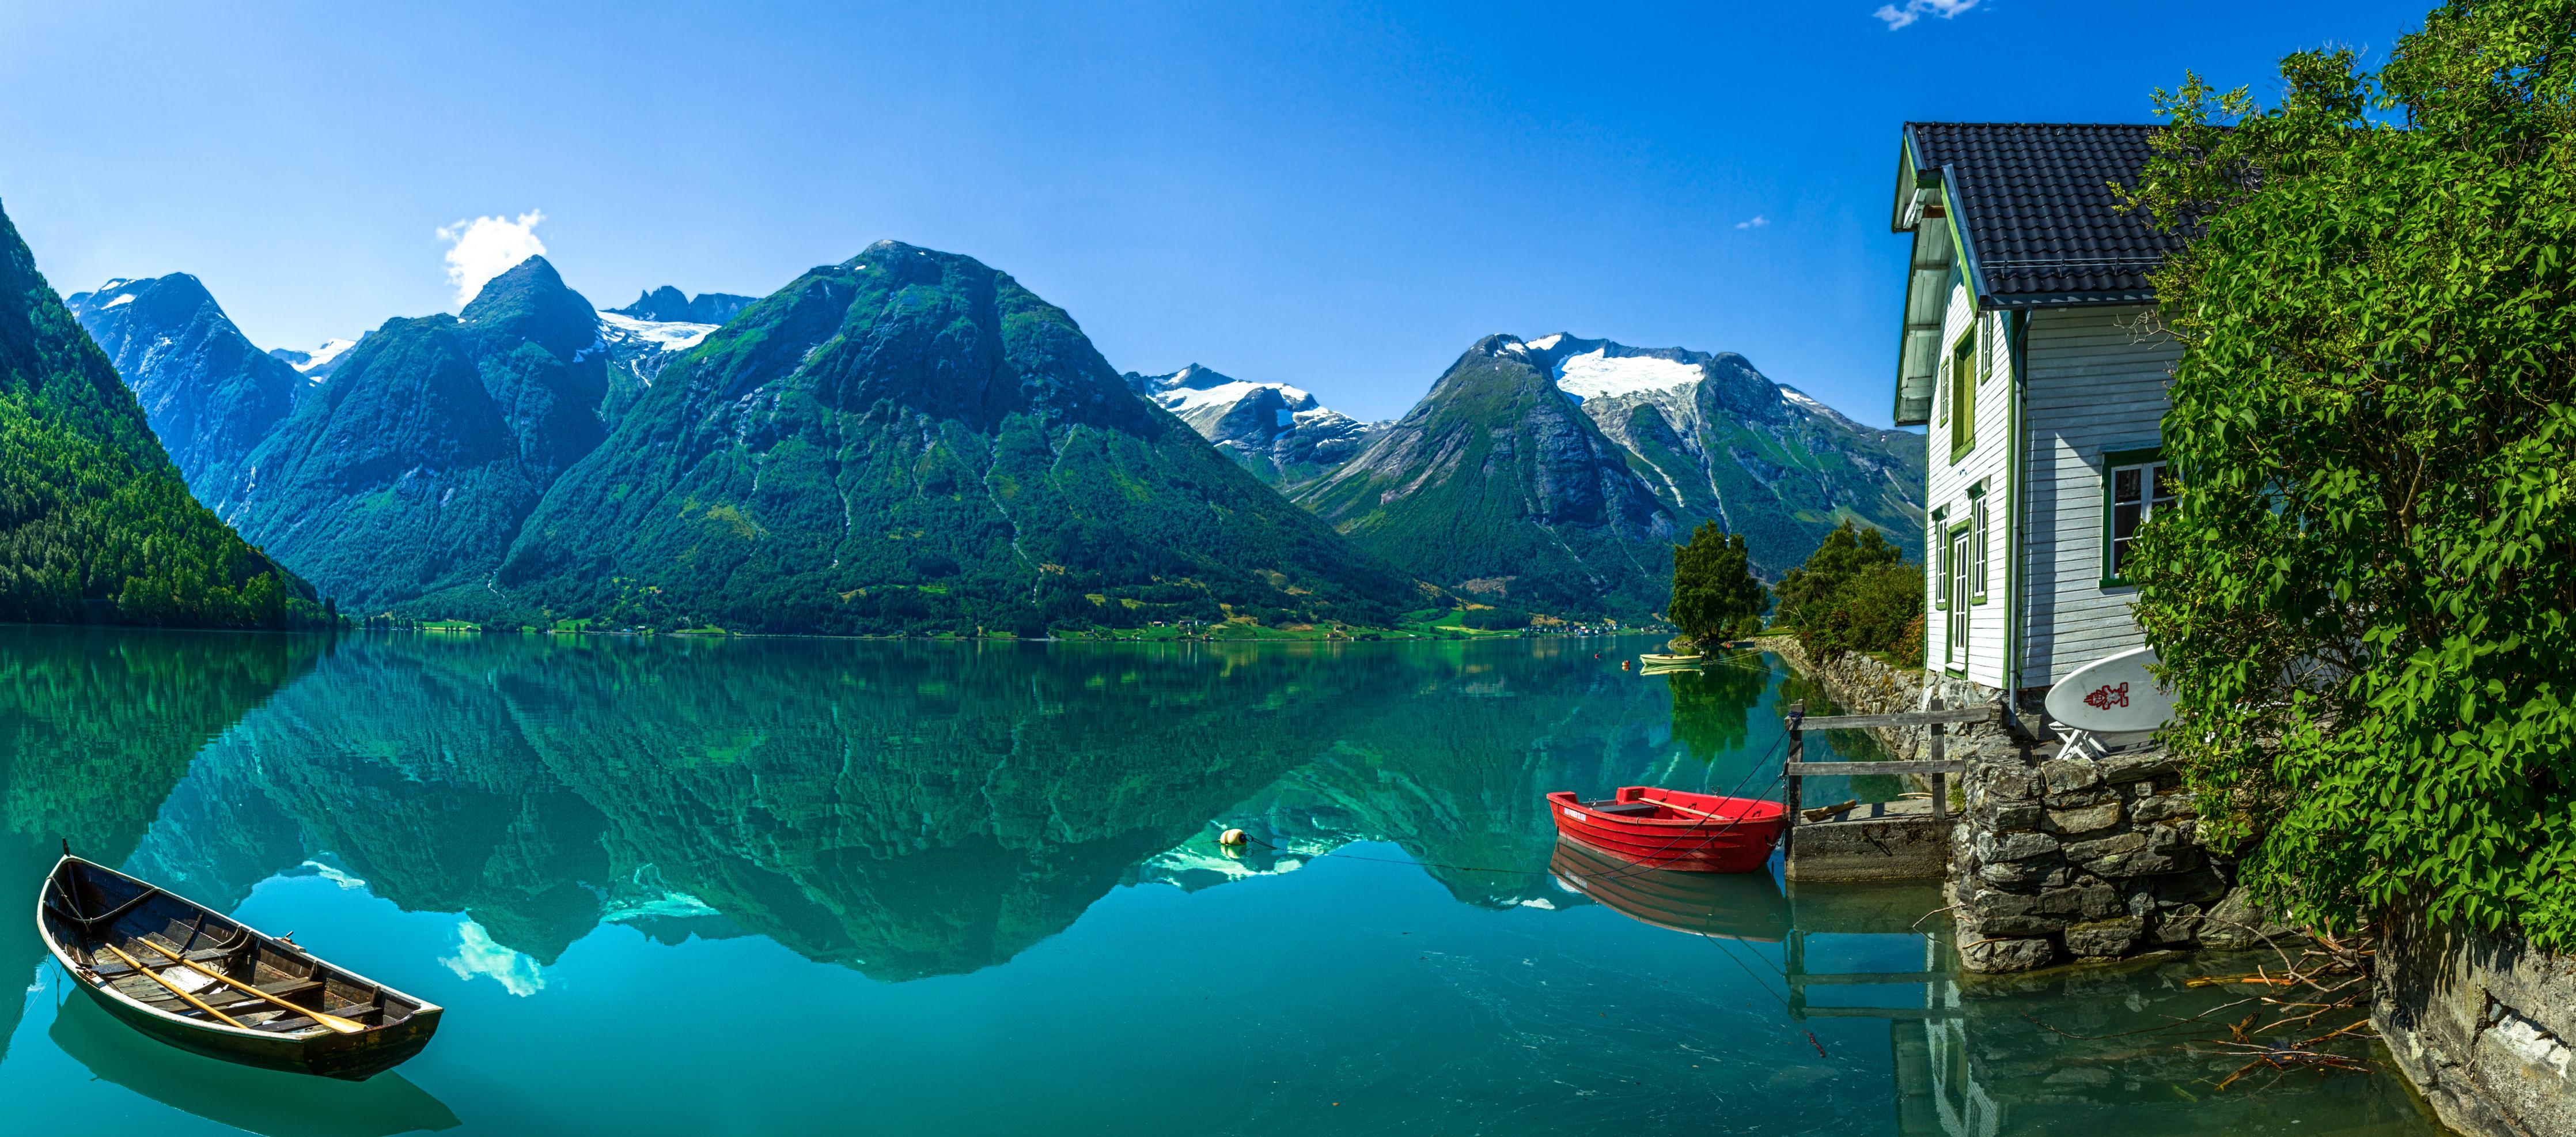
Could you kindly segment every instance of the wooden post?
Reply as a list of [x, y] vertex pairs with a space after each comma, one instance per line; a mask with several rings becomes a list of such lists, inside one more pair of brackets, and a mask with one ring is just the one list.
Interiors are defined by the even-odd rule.
[[[1947, 819], [1947, 798], [1946, 773], [1935, 772], [1929, 775], [1932, 798], [1932, 813], [1935, 820]], [[1936, 762], [1943, 761], [1946, 755], [1945, 738], [1946, 724], [1934, 723], [1930, 725], [1929, 759]], [[1942, 700], [1936, 696], [1931, 701], [1928, 709], [1936, 711], [1944, 709]]]
[[1784, 940], [1784, 976], [1788, 997], [1788, 1012], [1792, 1021], [1804, 1021], [1806, 1002], [1804, 985], [1793, 981], [1805, 974], [1803, 933], [1792, 926]]
[[1801, 777], [1796, 768], [1803, 760], [1803, 719], [1805, 715], [1803, 700], [1792, 704], [1787, 725], [1788, 738], [1784, 762], [1786, 806], [1784, 847], [1792, 842], [1795, 830], [1800, 820], [1801, 798]]

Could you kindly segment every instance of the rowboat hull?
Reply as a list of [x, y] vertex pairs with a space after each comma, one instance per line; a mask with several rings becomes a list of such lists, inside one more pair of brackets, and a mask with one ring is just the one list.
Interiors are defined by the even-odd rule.
[[1550, 815], [1559, 833], [1633, 865], [1687, 872], [1735, 873], [1755, 871], [1764, 867], [1785, 826], [1785, 810], [1779, 803], [1633, 786], [1621, 788], [1611, 801], [1585, 803], [1566, 790], [1549, 794]]
[[399, 1065], [422, 1050], [436, 1030], [439, 1013], [435, 1008], [389, 1028], [351, 1035], [327, 1033], [307, 1039], [289, 1035], [240, 1036], [257, 1032], [241, 1032], [212, 1023], [199, 1023], [158, 1012], [83, 982], [91, 1001], [125, 1024], [157, 1040], [197, 1054], [266, 1069], [361, 1081]]
[[[322, 961], [288, 941], [266, 936], [213, 910], [91, 862], [66, 855], [39, 890], [37, 928], [49, 951], [99, 1008], [149, 1037], [195, 1053], [266, 1069], [362, 1081], [417, 1054], [436, 1031], [442, 1009]], [[355, 1021], [361, 1029], [343, 1034], [314, 1021], [316, 1012]], [[254, 984], [286, 1000], [284, 1007], [251, 995], [232, 980]], [[170, 962], [173, 950], [226, 980]], [[128, 967], [114, 953], [122, 950], [159, 980]], [[173, 986], [195, 997], [191, 1003], [172, 991]], [[220, 1022], [206, 1007], [233, 1020]]]

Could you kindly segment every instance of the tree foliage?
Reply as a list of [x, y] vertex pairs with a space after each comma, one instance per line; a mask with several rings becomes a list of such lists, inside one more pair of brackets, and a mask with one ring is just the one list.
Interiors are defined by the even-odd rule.
[[1687, 545], [1673, 547], [1673, 570], [1668, 618], [1689, 638], [1703, 642], [1758, 631], [1761, 614], [1771, 599], [1765, 587], [1752, 576], [1747, 543], [1743, 535], [1727, 532], [1714, 522], [1700, 522]]
[[2182, 343], [2163, 440], [2180, 476], [2179, 508], [2146, 528], [2137, 553], [2138, 614], [2180, 696], [2170, 743], [2186, 755], [2210, 835], [2242, 846], [2244, 878], [2304, 920], [2349, 927], [2402, 904], [2459, 927], [2519, 928], [2544, 947], [2576, 948], [2576, 483], [2576, 2], [2565, 0], [2451, 3], [2401, 40], [2375, 76], [2347, 50], [2304, 52], [2283, 60], [2283, 97], [2269, 109], [2193, 77], [2157, 99], [2171, 123], [2135, 196], [2161, 223], [2195, 236], [2156, 276], [2162, 322]]
[[1902, 550], [1876, 529], [1862, 529], [1847, 520], [1826, 536], [1807, 562], [1785, 574], [1777, 590], [1780, 601], [1773, 622], [1793, 632], [1812, 659], [1827, 660], [1852, 651], [1894, 654], [1912, 664], [1920, 664], [1924, 649], [1923, 620], [1925, 588], [1923, 568], [1905, 563]]

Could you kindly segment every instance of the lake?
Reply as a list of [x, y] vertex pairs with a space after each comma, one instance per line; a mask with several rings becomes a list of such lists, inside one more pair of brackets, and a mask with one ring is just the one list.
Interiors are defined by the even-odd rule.
[[[1642, 783], [1771, 794], [1786, 702], [1821, 698], [1762, 655], [1694, 675], [1638, 677], [1617, 666], [1655, 640], [1551, 638], [1439, 643], [1114, 645], [370, 634], [324, 637], [0, 627], [0, 888], [26, 903], [63, 842], [448, 1009], [430, 1048], [397, 1071], [357, 1085], [250, 1070], [164, 1048], [115, 1023], [67, 985], [23, 918], [0, 921], [0, 963], [25, 992], [0, 1004], [0, 1130], [35, 1133], [511, 1134], [1028, 1133], [1176, 1134], [1931, 1133], [2434, 1133], [2419, 1104], [2388, 1074], [2262, 1076], [2215, 1088], [2242, 1060], [2191, 1049], [2223, 1032], [2181, 1021], [2244, 995], [2185, 981], [2257, 961], [2203, 958], [1999, 981], [1959, 979], [1933, 886], [1784, 887], [1773, 875], [1636, 874], [1558, 847], [1541, 794]], [[1894, 797], [1894, 778], [1814, 787], [1810, 800]], [[1866, 742], [1822, 736], [1811, 757], [1867, 757]], [[1239, 854], [1215, 842], [1231, 826], [1259, 841]]]

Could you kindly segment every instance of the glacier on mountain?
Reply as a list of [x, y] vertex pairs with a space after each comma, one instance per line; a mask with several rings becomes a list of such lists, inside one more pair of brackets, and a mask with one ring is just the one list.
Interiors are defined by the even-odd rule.
[[1261, 479], [1284, 488], [1304, 483], [1357, 454], [1384, 424], [1362, 422], [1320, 405], [1310, 392], [1288, 384], [1240, 381], [1193, 362], [1175, 373], [1149, 376], [1131, 372], [1124, 375], [1131, 389], [1169, 411]]

